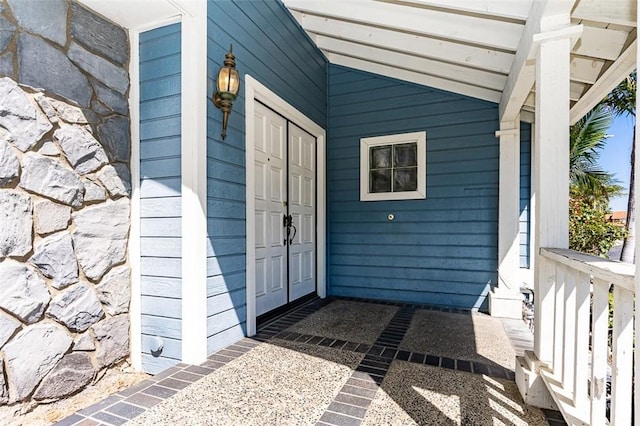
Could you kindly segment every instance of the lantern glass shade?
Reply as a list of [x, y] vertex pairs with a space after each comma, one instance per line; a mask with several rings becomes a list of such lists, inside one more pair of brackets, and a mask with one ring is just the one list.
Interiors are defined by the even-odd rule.
[[222, 97], [230, 95], [233, 97], [237, 96], [240, 81], [238, 72], [236, 69], [229, 66], [224, 66], [220, 68], [217, 81], [217, 89], [219, 93]]

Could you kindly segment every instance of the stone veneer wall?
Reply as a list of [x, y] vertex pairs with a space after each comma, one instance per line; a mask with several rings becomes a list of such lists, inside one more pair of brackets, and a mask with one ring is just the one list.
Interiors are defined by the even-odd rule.
[[127, 32], [71, 0], [0, 0], [0, 406], [26, 400], [53, 401], [80, 390], [97, 377], [101, 371], [125, 358], [129, 352], [129, 326], [130, 274], [126, 253], [130, 221], [130, 141], [127, 94], [129, 87], [129, 45]]

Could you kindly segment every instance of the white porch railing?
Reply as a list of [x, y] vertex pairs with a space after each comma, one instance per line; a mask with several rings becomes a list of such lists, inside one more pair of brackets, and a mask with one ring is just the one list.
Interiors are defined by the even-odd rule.
[[[553, 268], [554, 312], [553, 329], [547, 327], [540, 335], [543, 341], [553, 340], [553, 358], [548, 366], [540, 370], [543, 381], [569, 424], [607, 425], [632, 425], [633, 375], [634, 265], [619, 263], [565, 249], [542, 248], [540, 253]], [[608, 322], [610, 289], [613, 295], [613, 327], [610, 340]], [[607, 407], [607, 372], [611, 371], [611, 396], [610, 413]]]

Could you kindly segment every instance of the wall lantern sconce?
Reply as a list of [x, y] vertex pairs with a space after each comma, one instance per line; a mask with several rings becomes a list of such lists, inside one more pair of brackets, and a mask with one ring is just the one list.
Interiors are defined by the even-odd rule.
[[231, 45], [229, 50], [227, 53], [226, 52], [223, 66], [219, 69], [217, 81], [217, 90], [213, 95], [212, 100], [216, 107], [222, 110], [223, 114], [222, 132], [221, 136], [223, 140], [225, 139], [229, 113], [231, 112], [233, 102], [236, 98], [239, 90], [240, 82], [239, 74], [235, 67], [236, 66], [234, 53], [233, 55]]

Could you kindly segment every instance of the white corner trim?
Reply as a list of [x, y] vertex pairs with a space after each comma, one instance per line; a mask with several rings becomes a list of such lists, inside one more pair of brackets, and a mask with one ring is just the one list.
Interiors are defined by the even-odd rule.
[[181, 100], [181, 111], [182, 221], [182, 361], [191, 364], [199, 364], [205, 361], [207, 356], [207, 211], [207, 101], [207, 3], [193, 3], [192, 16], [182, 15]]
[[131, 30], [130, 35], [131, 48], [129, 73], [130, 77], [129, 108], [130, 114], [131, 148], [130, 168], [131, 174], [131, 205], [130, 230], [128, 248], [128, 254], [131, 270], [131, 296], [129, 312], [130, 322], [130, 355], [133, 368], [138, 371], [142, 370], [141, 319], [141, 282], [140, 275], [141, 271], [140, 246], [140, 151], [139, 96], [139, 32]]
[[[360, 201], [412, 200], [413, 199], [426, 199], [426, 131], [420, 132], [416, 132], [396, 134], [364, 138], [360, 138]], [[369, 164], [369, 151], [371, 147], [386, 145], [404, 144], [403, 143], [417, 143], [417, 189], [413, 191], [375, 193], [369, 192], [370, 181]]]
[[520, 253], [520, 213], [519, 209], [520, 195], [520, 145], [521, 141], [519, 127], [519, 115], [514, 122], [501, 123], [501, 129], [495, 133], [499, 138], [499, 200], [498, 223], [498, 271], [500, 279], [497, 286], [504, 291], [503, 284], [510, 292], [519, 293], [520, 284], [520, 269], [519, 265]]
[[258, 100], [315, 137], [317, 145], [317, 208], [317, 295], [322, 298], [326, 297], [326, 133], [324, 129], [277, 95], [250, 75], [246, 75], [245, 80], [246, 164], [246, 270], [247, 336], [256, 334], [255, 266], [255, 190], [253, 184], [255, 180], [254, 159], [254, 123], [255, 101]]

